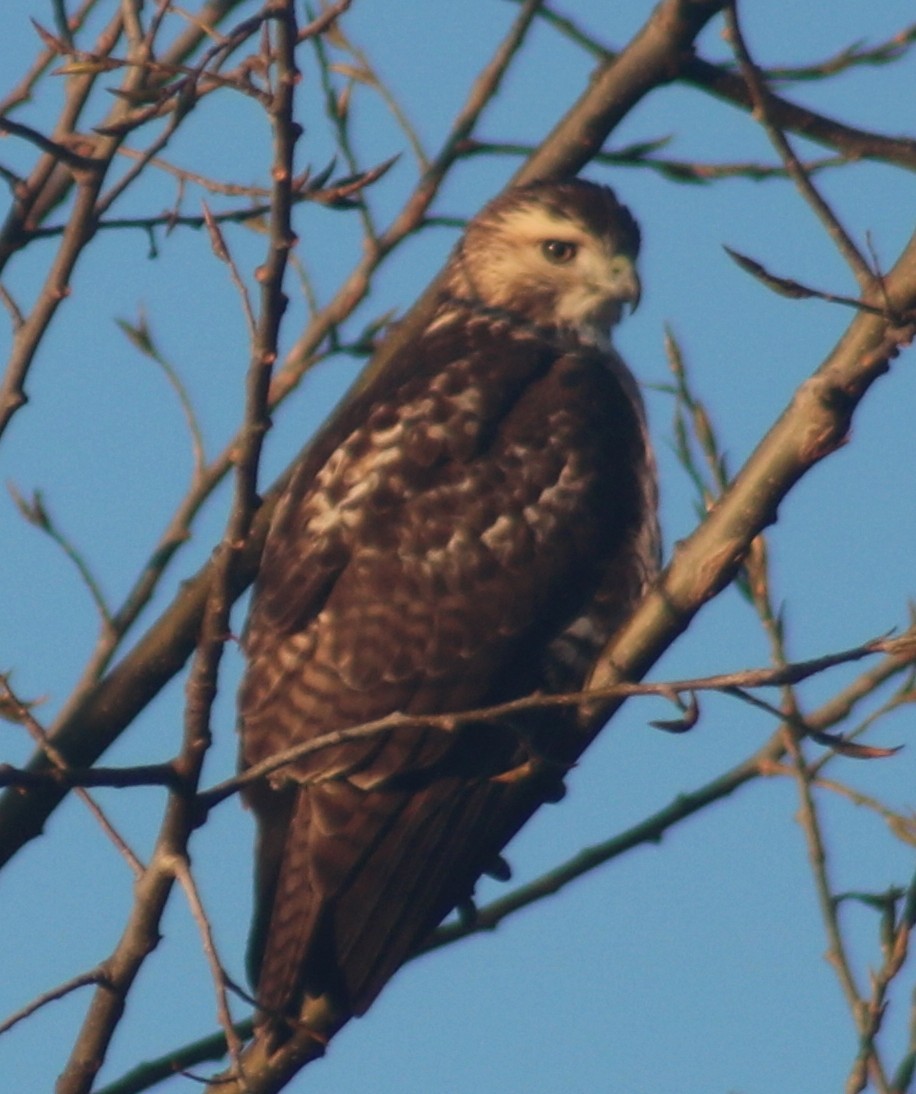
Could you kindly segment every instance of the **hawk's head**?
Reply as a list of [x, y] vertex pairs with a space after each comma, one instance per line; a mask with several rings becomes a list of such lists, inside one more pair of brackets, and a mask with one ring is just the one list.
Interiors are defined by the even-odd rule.
[[450, 289], [455, 295], [472, 298], [487, 307], [509, 311], [539, 326], [571, 328], [588, 341], [603, 341], [619, 319], [625, 302], [635, 308], [641, 291], [634, 264], [640, 245], [639, 228], [627, 208], [619, 203], [610, 188], [575, 178], [563, 181], [537, 183], [512, 189], [489, 204], [471, 221], [451, 268]]

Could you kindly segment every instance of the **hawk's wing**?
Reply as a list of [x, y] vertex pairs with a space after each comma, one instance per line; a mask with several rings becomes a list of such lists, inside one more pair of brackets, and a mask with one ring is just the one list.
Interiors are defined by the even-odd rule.
[[[417, 714], [460, 711], [546, 687], [550, 642], [587, 609], [610, 559], [625, 552], [643, 517], [643, 497], [631, 471], [644, 457], [640, 414], [598, 354], [564, 354], [548, 343], [494, 328], [492, 320], [477, 318], [460, 325], [445, 323], [417, 347], [418, 369], [390, 402], [380, 403], [333, 454], [311, 484], [293, 481], [268, 538], [246, 638], [250, 664], [240, 696], [244, 762], [250, 764], [291, 745], [398, 711]], [[452, 735], [413, 727], [322, 750], [249, 793], [260, 820], [258, 917], [253, 946], [259, 1001], [267, 1013], [296, 1006], [301, 993], [334, 992], [342, 1007], [360, 1013], [428, 931], [461, 899], [511, 835], [549, 793], [557, 773], [516, 784], [493, 783], [491, 776], [514, 763], [519, 744], [511, 729], [487, 726]], [[585, 742], [551, 742], [562, 761], [570, 762]], [[620, 589], [614, 595], [628, 605], [638, 590]]]

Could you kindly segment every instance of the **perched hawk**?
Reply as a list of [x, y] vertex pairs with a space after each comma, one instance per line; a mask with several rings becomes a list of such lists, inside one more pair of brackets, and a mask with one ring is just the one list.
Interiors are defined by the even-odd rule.
[[[519, 187], [494, 200], [472, 222], [450, 261], [437, 309], [425, 329], [403, 350], [396, 384], [343, 436], [318, 471], [302, 465], [276, 511], [266, 545], [244, 643], [249, 662], [240, 697], [243, 767], [309, 739], [387, 715], [459, 712], [530, 694], [578, 689], [601, 646], [633, 609], [657, 566], [656, 489], [642, 406], [633, 378], [609, 342], [610, 329], [639, 297], [637, 223], [608, 188], [573, 179]], [[497, 866], [501, 849], [542, 803], [562, 795], [564, 774], [594, 734], [569, 711], [555, 709], [447, 732], [411, 726], [318, 752], [251, 787], [247, 797], [259, 820], [256, 909], [250, 954], [262, 1035], [281, 1042], [309, 997], [330, 999], [341, 1020], [364, 1012], [394, 973], [451, 909], [469, 900], [479, 875]]]

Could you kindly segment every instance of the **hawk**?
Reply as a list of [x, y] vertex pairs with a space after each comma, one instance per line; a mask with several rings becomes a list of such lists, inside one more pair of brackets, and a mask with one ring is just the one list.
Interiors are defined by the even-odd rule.
[[[657, 570], [656, 484], [642, 404], [634, 379], [611, 345], [610, 330], [639, 298], [637, 223], [608, 187], [573, 178], [512, 188], [474, 217], [448, 263], [433, 318], [401, 352], [397, 380], [340, 439], [318, 470], [301, 463], [273, 516], [243, 642], [249, 665], [239, 694], [242, 767], [328, 733], [398, 713], [416, 716], [466, 711], [529, 695], [579, 689], [602, 646], [632, 610]], [[392, 975], [451, 910], [470, 901], [477, 878], [498, 866], [503, 847], [541, 804], [563, 795], [563, 777], [597, 729], [563, 707], [457, 726], [453, 732], [409, 722], [368, 738], [324, 748], [250, 785], [246, 796], [257, 817], [256, 906], [249, 957], [258, 1003], [258, 1035], [282, 1043], [309, 999], [329, 999], [341, 1023], [365, 1011]]]

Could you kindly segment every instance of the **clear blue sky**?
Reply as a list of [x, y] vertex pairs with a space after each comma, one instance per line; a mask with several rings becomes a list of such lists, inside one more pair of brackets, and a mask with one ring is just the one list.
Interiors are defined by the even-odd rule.
[[[410, 966], [290, 1089], [320, 1094], [566, 1094], [610, 1090], [624, 1094], [818, 1094], [841, 1089], [857, 1046], [850, 1018], [829, 967], [791, 781], [773, 778], [760, 783], [505, 923], [496, 934], [464, 942]], [[159, 346], [181, 373], [199, 412], [209, 455], [219, 452], [239, 418], [248, 349], [236, 291], [201, 233], [175, 231], [151, 261], [143, 234], [105, 234], [87, 253], [29, 380], [29, 399], [0, 448], [0, 476], [24, 493], [40, 488], [55, 519], [86, 555], [112, 602], [117, 605], [188, 483], [192, 455], [179, 407], [161, 374], [128, 344], [114, 322], [145, 312]], [[618, 344], [642, 382], [665, 382], [664, 325], [673, 329], [735, 469], [842, 333], [852, 314], [825, 303], [779, 299], [735, 267], [721, 245], [749, 253], [775, 272], [839, 293], [855, 293], [853, 282], [822, 230], [789, 183], [733, 180], [706, 187], [676, 185], [643, 170], [590, 168], [588, 176], [612, 184], [642, 222], [644, 301], [620, 332]], [[786, 501], [771, 536], [776, 599], [785, 604], [790, 654], [800, 659], [853, 645], [906, 623], [916, 529], [916, 377], [911, 354], [877, 385], [856, 418], [851, 445], [817, 468]], [[705, 699], [699, 727], [678, 738], [647, 727], [671, 711], [659, 699], [630, 703], [576, 771], [565, 803], [543, 811], [509, 850], [519, 882], [652, 813], [749, 754], [773, 728], [767, 718], [725, 699]], [[78, 801], [70, 800], [2, 877], [0, 1016], [107, 957], [121, 932], [132, 898], [131, 874]], [[36, 713], [49, 722], [80, 673], [98, 626], [87, 593], [59, 548], [21, 520], [4, 493], [0, 498], [0, 665], [24, 696], [48, 696]], [[383, 4], [357, 0], [344, 26], [404, 102], [431, 152], [516, 8], [494, 0]], [[213, 991], [186, 903], [177, 891], [165, 919], [163, 943], [145, 968], [103, 1075], [108, 1078], [216, 1027]], [[833, 4], [828, 19], [808, 4], [746, 3], [748, 40], [762, 63], [797, 64], [819, 60], [858, 39], [881, 42], [913, 18], [906, 0]], [[610, 147], [671, 135], [665, 155], [694, 161], [773, 160], [765, 137], [743, 114], [696, 91], [675, 86], [652, 94], [615, 133]], [[477, 135], [500, 140], [537, 142], [586, 82], [591, 64], [583, 53], [541, 25]], [[224, 962], [241, 981], [250, 906], [251, 820], [231, 800], [193, 841], [194, 864]], [[913, 183], [902, 171], [867, 164], [822, 176], [822, 186], [853, 234], [890, 266], [913, 228]], [[167, 155], [182, 167], [264, 186], [266, 126], [249, 102], [217, 98], [201, 108]], [[653, 674], [667, 679], [767, 663], [767, 645], [748, 607], [731, 591], [707, 608]], [[895, 135], [913, 127], [914, 62], [894, 68], [860, 70], [789, 93], [848, 122]], [[878, 891], [907, 879], [913, 851], [890, 837], [880, 819], [837, 798], [824, 803], [838, 887]], [[0, 1086], [15, 1091], [50, 1091], [90, 997], [85, 990], [53, 1004], [0, 1040]], [[286, 464], [355, 372], [353, 362], [331, 362], [308, 380], [279, 416], [264, 458], [265, 483]], [[354, 215], [307, 206], [296, 212], [302, 255], [324, 301], [359, 254]], [[415, 177], [410, 153], [369, 90], [357, 88], [352, 112], [356, 144], [367, 164], [404, 154], [373, 195], [383, 225]], [[889, 718], [875, 740], [910, 747], [882, 762], [834, 761], [833, 775], [901, 809], [914, 806], [912, 713]], [[408, 307], [444, 259], [455, 235], [442, 228], [408, 244], [360, 318]], [[181, 729], [181, 681], [174, 681], [105, 759], [113, 765], [162, 760], [175, 752]], [[694, 525], [692, 488], [670, 451], [671, 399], [650, 389], [647, 398], [660, 464], [667, 549]], [[38, 44], [27, 16], [51, 23], [50, 4], [24, 0], [0, 14], [1, 92], [23, 73]], [[516, 160], [469, 161], [453, 175], [433, 211], [468, 216], [505, 183]], [[162, 792], [99, 792], [114, 822], [143, 857], [155, 838]], [[648, 15], [650, 3], [570, 2], [563, 8], [612, 45], [622, 45]], [[205, 772], [210, 785], [235, 770], [234, 695], [241, 661], [231, 650], [214, 718], [217, 739]], [[211, 502], [153, 612], [206, 557], [223, 528], [226, 490]], [[314, 68], [307, 64], [301, 93], [308, 104], [300, 158], [320, 168], [330, 156]], [[34, 295], [54, 244], [42, 244], [13, 264], [4, 284], [24, 308]], [[875, 914], [849, 907], [858, 976], [879, 960]], [[123, 216], [161, 211], [175, 198], [170, 180], [152, 176], [115, 211]], [[236, 261], [249, 278], [264, 255], [264, 237], [240, 228], [226, 231]], [[52, 82], [16, 118], [48, 130], [60, 93]], [[905, 1049], [906, 1000], [900, 991], [885, 1023], [891, 1063]], [[23, 763], [32, 750], [20, 728], [3, 724], [1, 760]], [[0, 143], [0, 165], [25, 171], [33, 152], [10, 137]], [[800, 692], [813, 708], [853, 673], [837, 671]], [[293, 278], [285, 346], [295, 338], [305, 311]], [[700, 40], [705, 58], [725, 58], [718, 22]], [[0, 352], [11, 339], [6, 315], [0, 317]], [[196, 1089], [179, 1079], [163, 1089]]]

